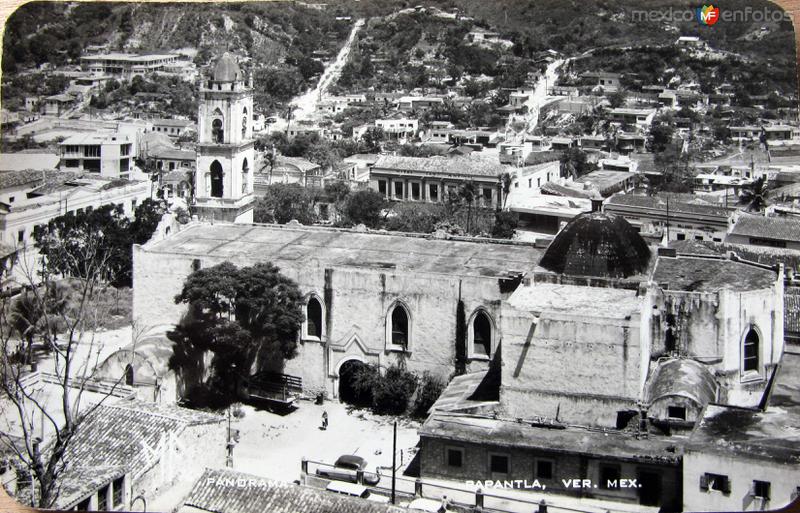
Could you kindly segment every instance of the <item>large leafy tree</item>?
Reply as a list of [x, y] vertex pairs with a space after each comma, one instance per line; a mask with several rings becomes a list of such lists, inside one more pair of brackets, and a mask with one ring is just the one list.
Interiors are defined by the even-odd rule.
[[344, 215], [352, 224], [363, 224], [369, 227], [373, 228], [378, 226], [382, 219], [382, 211], [387, 205], [384, 196], [376, 191], [367, 189], [358, 191], [349, 195], [344, 206]]
[[[190, 376], [195, 376], [193, 385], [212, 390], [219, 395], [231, 394], [235, 387], [237, 376], [264, 368], [272, 368], [282, 360], [294, 358], [297, 348], [297, 334], [303, 321], [302, 296], [295, 282], [280, 273], [279, 269], [271, 263], [259, 263], [252, 266], [240, 268], [229, 262], [193, 272], [185, 281], [181, 293], [175, 297], [175, 302], [189, 305], [188, 313], [168, 336], [174, 343], [170, 366], [184, 376], [184, 380], [191, 381]], [[204, 361], [207, 354], [211, 355], [210, 373], [206, 371]]]
[[254, 208], [254, 221], [261, 222], [284, 224], [290, 221], [295, 220], [305, 225], [313, 224], [315, 217], [313, 208], [314, 196], [309, 190], [296, 183], [292, 184], [279, 184], [271, 184], [267, 189], [264, 197], [259, 199]]
[[132, 281], [132, 244], [144, 244], [152, 235], [165, 209], [162, 203], [148, 199], [137, 207], [133, 221], [126, 216], [120, 205], [105, 205], [93, 210], [78, 212], [71, 212], [53, 219], [45, 227], [34, 234], [37, 247], [44, 258], [44, 271], [67, 277], [86, 278], [91, 271], [82, 255], [87, 245], [96, 248], [105, 265], [103, 269], [104, 274], [101, 278], [115, 286], [130, 286]]

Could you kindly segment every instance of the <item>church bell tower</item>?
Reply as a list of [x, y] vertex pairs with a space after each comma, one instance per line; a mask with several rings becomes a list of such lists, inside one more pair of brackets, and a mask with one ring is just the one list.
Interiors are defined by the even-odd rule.
[[248, 223], [253, 221], [253, 180], [255, 157], [252, 123], [253, 109], [252, 80], [246, 82], [243, 73], [234, 58], [226, 52], [216, 62], [211, 75], [202, 80], [199, 90], [198, 123], [198, 138], [195, 177], [195, 196], [193, 211], [201, 220]]

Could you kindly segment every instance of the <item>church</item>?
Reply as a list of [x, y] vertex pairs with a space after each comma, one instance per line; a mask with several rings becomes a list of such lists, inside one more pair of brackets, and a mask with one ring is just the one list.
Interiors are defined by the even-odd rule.
[[[269, 260], [298, 285], [305, 298], [305, 321], [299, 334], [298, 356], [271, 370], [299, 377], [306, 394], [339, 398], [354, 367], [369, 363], [384, 368], [402, 361], [409, 370], [453, 379], [420, 430], [420, 470], [422, 478], [541, 480], [557, 493], [660, 507], [669, 511], [681, 509], [682, 446], [709, 406], [754, 410], [764, 408], [783, 353], [783, 269], [740, 260], [736, 255], [698, 255], [649, 246], [625, 219], [602, 211], [600, 202], [568, 223], [546, 250], [522, 242], [309, 226], [252, 224], [253, 181], [252, 90], [232, 56], [221, 56], [201, 90], [194, 221], [185, 226], [162, 224], [148, 243], [134, 247], [134, 322], [145, 329], [151, 343], [175, 326], [187, 308], [172, 301], [191, 272], [228, 261], [240, 267]], [[561, 476], [588, 478], [600, 483], [631, 477], [639, 480], [643, 487], [571, 490], [559, 483]]]

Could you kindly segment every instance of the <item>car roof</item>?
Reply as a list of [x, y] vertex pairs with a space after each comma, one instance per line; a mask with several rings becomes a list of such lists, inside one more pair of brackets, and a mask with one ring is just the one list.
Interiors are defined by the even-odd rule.
[[368, 490], [365, 486], [354, 483], [343, 482], [339, 481], [332, 481], [327, 485], [326, 490], [361, 497]]
[[335, 465], [346, 464], [351, 464], [359, 466], [366, 466], [366, 460], [360, 456], [352, 455], [341, 455], [336, 461]]

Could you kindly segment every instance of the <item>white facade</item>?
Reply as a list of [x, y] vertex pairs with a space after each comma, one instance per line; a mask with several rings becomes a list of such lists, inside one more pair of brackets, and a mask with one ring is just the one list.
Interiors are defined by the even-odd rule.
[[252, 223], [253, 178], [255, 163], [255, 153], [252, 124], [253, 106], [252, 86], [245, 84], [242, 74], [232, 57], [226, 54], [221, 57], [216, 66], [213, 78], [201, 83], [198, 113], [198, 137], [195, 179], [195, 209], [200, 218]]

